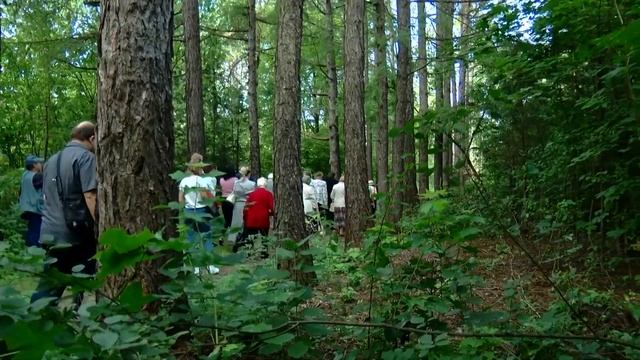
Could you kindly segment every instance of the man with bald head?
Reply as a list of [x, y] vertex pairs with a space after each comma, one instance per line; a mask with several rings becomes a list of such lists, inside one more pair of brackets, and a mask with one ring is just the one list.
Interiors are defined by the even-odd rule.
[[[43, 180], [44, 206], [40, 242], [48, 251], [49, 256], [57, 260], [48, 267], [70, 275], [74, 270], [89, 274], [95, 273], [95, 260], [90, 259], [95, 255], [97, 244], [94, 231], [97, 183], [95, 147], [96, 147], [95, 124], [85, 121], [75, 126], [71, 133], [71, 139], [62, 150], [52, 156], [44, 165]], [[32, 302], [44, 297], [60, 298], [65, 288], [48, 283], [45, 276], [40, 282], [37, 292], [32, 295]]]

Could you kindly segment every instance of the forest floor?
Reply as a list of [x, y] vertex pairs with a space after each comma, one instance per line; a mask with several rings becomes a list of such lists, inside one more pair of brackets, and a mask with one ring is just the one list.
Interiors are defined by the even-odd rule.
[[[509, 280], [517, 281], [522, 298], [533, 311], [541, 311], [546, 308], [553, 299], [553, 289], [522, 252], [510, 249], [492, 240], [482, 239], [474, 243], [479, 252], [475, 257], [479, 264], [475, 273], [485, 279], [483, 286], [475, 288], [476, 295], [482, 300], [480, 307], [484, 308], [505, 309], [504, 288], [505, 282]], [[315, 305], [333, 313], [338, 317], [349, 315], [362, 319], [366, 318], [366, 313], [362, 313], [363, 305], [370, 301], [370, 289], [368, 281], [362, 281], [358, 287], [353, 287], [342, 275], [328, 279], [332, 281], [320, 283], [316, 287]], [[408, 250], [395, 255], [392, 259], [394, 267], [399, 268], [418, 255], [414, 251]], [[344, 308], [332, 307], [337, 303], [342, 303]]]

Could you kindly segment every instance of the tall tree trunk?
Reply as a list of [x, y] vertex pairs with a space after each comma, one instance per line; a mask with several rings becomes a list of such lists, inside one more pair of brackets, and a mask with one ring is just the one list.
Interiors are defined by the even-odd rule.
[[423, 193], [429, 190], [429, 177], [428, 172], [429, 164], [428, 160], [429, 138], [429, 128], [424, 117], [428, 110], [428, 73], [427, 62], [426, 39], [426, 19], [425, 4], [422, 2], [418, 2], [418, 60], [417, 64], [418, 68], [419, 84], [419, 110], [421, 118], [420, 124], [420, 128], [423, 136], [419, 139], [419, 164], [418, 183], [419, 191]]
[[[173, 28], [171, 0], [157, 0], [118, 2], [102, 0], [101, 38], [102, 51], [99, 68], [100, 80], [98, 107], [98, 145], [97, 152], [99, 189], [98, 196], [99, 231], [119, 227], [131, 233], [147, 228], [158, 232], [173, 221], [169, 211], [151, 210], [154, 206], [176, 200], [176, 187], [169, 175], [174, 165], [174, 132], [171, 84], [171, 65]], [[136, 271], [128, 270], [106, 281], [105, 290], [108, 296], [116, 297], [130, 280], [138, 277], [146, 293], [157, 293], [159, 289], [159, 274], [155, 263], [143, 263]]]
[[[368, 179], [374, 179], [373, 168], [373, 150], [374, 146], [373, 133], [373, 125], [371, 119], [368, 119], [366, 110], [364, 114], [365, 120], [366, 150], [366, 166]], [[367, 92], [367, 88], [369, 85], [369, 54], [368, 39], [369, 21], [367, 17], [366, 2], [365, 2], [363, 26], [364, 35], [363, 36], [364, 62], [364, 68], [363, 72], [364, 82], [364, 89], [363, 96], [366, 97]]]
[[377, 91], [378, 97], [377, 126], [378, 124], [377, 139], [377, 177], [378, 191], [385, 194], [388, 190], [387, 182], [388, 168], [388, 87], [386, 57], [386, 39], [385, 28], [386, 22], [385, 18], [387, 9], [384, 0], [378, 0], [375, 2], [376, 14], [375, 22], [376, 24], [376, 49], [375, 53], [376, 69], [378, 87]]
[[45, 123], [44, 146], [44, 150], [43, 154], [45, 159], [48, 159], [49, 151], [50, 128], [50, 118], [51, 96], [51, 89], [49, 89], [45, 106]]
[[364, 85], [363, 76], [365, 56], [364, 35], [364, 0], [347, 0], [345, 4], [345, 28], [344, 51], [345, 71], [344, 90], [345, 138], [350, 140], [345, 143], [345, 167], [350, 170], [345, 172], [346, 204], [346, 226], [345, 242], [349, 245], [361, 245], [363, 234], [368, 226], [368, 218], [370, 210], [367, 181], [368, 177], [364, 172], [357, 169], [366, 169], [366, 144], [364, 109]]
[[186, 76], [186, 90], [185, 90], [187, 114], [187, 147], [190, 154], [195, 152], [206, 155], [205, 134], [203, 108], [202, 79], [202, 66], [200, 42], [200, 32], [198, 0], [184, 0], [183, 6], [184, 20], [185, 54]]
[[334, 44], [334, 33], [333, 8], [331, 0], [325, 0], [325, 10], [327, 34], [327, 72], [329, 80], [329, 94], [328, 117], [327, 121], [329, 129], [330, 163], [330, 170], [337, 178], [340, 173], [339, 142], [339, 136], [337, 114], [337, 98], [338, 94], [337, 85], [337, 74]]
[[234, 138], [234, 150], [235, 164], [235, 168], [237, 171], [240, 167], [240, 123], [241, 119], [240, 118], [241, 114], [236, 114], [233, 118], [235, 133], [233, 134]]
[[[217, 77], [216, 68], [214, 65], [212, 73], [212, 78], [210, 88], [212, 100], [211, 108], [212, 130], [211, 128], [212, 139], [210, 159], [215, 159], [215, 161], [218, 166], [222, 165], [220, 159], [219, 152], [217, 148], [218, 124], [218, 118], [219, 97], [217, 87]], [[225, 167], [228, 164], [224, 164]]]
[[401, 0], [403, 7], [401, 14], [402, 20], [399, 20], [399, 24], [402, 23], [402, 34], [401, 41], [405, 48], [400, 57], [400, 53], [398, 58], [403, 64], [403, 76], [406, 76], [404, 106], [404, 123], [407, 130], [404, 135], [404, 153], [403, 157], [406, 183], [403, 198], [404, 202], [410, 205], [418, 203], [418, 192], [417, 187], [415, 133], [413, 124], [414, 114], [414, 94], [413, 81], [414, 77], [411, 68], [411, 62], [412, 58], [411, 51], [411, 36], [410, 23], [411, 19], [410, 0]]
[[415, 148], [413, 130], [405, 129], [412, 118], [413, 112], [413, 93], [410, 69], [410, 49], [411, 45], [409, 25], [410, 17], [409, 0], [397, 0], [398, 20], [398, 43], [396, 93], [396, 100], [395, 127], [402, 130], [402, 134], [394, 138], [393, 151], [393, 170], [395, 177], [393, 192], [393, 202], [394, 208], [392, 220], [398, 220], [402, 212], [403, 202], [415, 202], [417, 191], [416, 187], [415, 156]]
[[[392, 162], [393, 184], [390, 190], [391, 196], [391, 206], [390, 218], [391, 222], [397, 222], [400, 218], [402, 212], [404, 188], [404, 163], [403, 159], [404, 143], [405, 138], [402, 133], [392, 138]], [[401, 44], [398, 40], [398, 48], [396, 82], [396, 98], [395, 119], [394, 128], [399, 129], [403, 129], [404, 125], [404, 106], [406, 94], [406, 76], [401, 73], [407, 70], [402, 67], [399, 53], [407, 51], [406, 47]], [[400, 24], [400, 14], [403, 0], [397, 0], [398, 22], [398, 37], [402, 36], [401, 31], [403, 31]]]
[[[443, 34], [443, 50], [444, 54], [443, 75], [443, 86], [444, 108], [449, 110], [452, 106], [452, 88], [453, 68], [454, 70], [453, 61], [454, 50], [453, 47], [453, 25], [454, 3], [446, 0], [441, 6], [444, 13]], [[451, 184], [451, 175], [453, 155], [453, 151], [451, 139], [451, 131], [447, 129], [443, 139], [443, 145], [444, 149], [443, 154], [444, 167], [443, 187], [448, 188]], [[447, 122], [445, 128], [448, 129], [452, 127], [452, 123]]]
[[258, 65], [257, 61], [256, 44], [256, 15], [255, 0], [248, 0], [248, 15], [249, 19], [248, 40], [248, 93], [249, 117], [250, 139], [250, 164], [252, 173], [259, 176], [261, 173], [260, 148], [258, 111], [257, 100], [257, 69]]
[[[277, 2], [279, 21], [277, 44], [276, 66], [275, 120], [274, 127], [274, 185], [276, 213], [275, 226], [276, 233], [280, 238], [300, 242], [305, 234], [303, 205], [302, 201], [301, 162], [301, 125], [300, 114], [301, 110], [300, 77], [303, 6], [303, 0], [281, 0]], [[302, 283], [309, 283], [313, 278], [313, 272], [304, 272], [305, 268], [312, 265], [312, 257], [298, 254], [295, 260], [286, 260], [280, 263], [281, 268], [290, 270], [295, 280]], [[296, 266], [296, 261], [300, 261], [302, 266]], [[308, 248], [306, 241], [301, 247]]]
[[[462, 3], [460, 12], [461, 24], [461, 32], [459, 62], [458, 99], [457, 106], [467, 106], [466, 90], [467, 78], [467, 63], [469, 48], [468, 34], [469, 34], [470, 23], [471, 3]], [[462, 130], [459, 134], [457, 141], [461, 147], [456, 147], [456, 163], [466, 162], [466, 149], [469, 128], [468, 119], [463, 119]], [[466, 163], [460, 167], [458, 175], [460, 186], [463, 190], [465, 183]]]
[[438, 116], [436, 119], [436, 123], [438, 130], [435, 136], [436, 153], [435, 154], [435, 165], [434, 186], [436, 190], [442, 189], [448, 184], [446, 172], [446, 163], [447, 155], [446, 150], [445, 135], [447, 110], [451, 105], [451, 97], [450, 68], [447, 64], [450, 55], [447, 50], [451, 41], [451, 35], [446, 35], [452, 31], [447, 32], [448, 23], [452, 23], [453, 3], [447, 0], [441, 0], [437, 2], [436, 11], [436, 68], [435, 75], [436, 97], [436, 107], [438, 110]]
[[407, 204], [412, 205], [418, 203], [416, 158], [415, 131], [413, 126], [414, 112], [414, 104], [413, 76], [410, 68], [408, 71], [409, 75], [407, 81], [406, 96], [408, 100], [405, 106], [405, 123], [410, 124], [405, 134], [404, 147], [404, 162], [406, 187], [403, 195], [403, 199]]

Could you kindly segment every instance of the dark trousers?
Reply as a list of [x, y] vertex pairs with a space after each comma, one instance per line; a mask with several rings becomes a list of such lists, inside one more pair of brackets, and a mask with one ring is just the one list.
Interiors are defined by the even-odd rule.
[[[245, 227], [239, 238], [236, 242], [233, 247], [233, 251], [236, 252], [241, 247], [245, 245], [251, 245], [253, 248], [253, 236], [257, 235], [261, 235], [264, 237], [268, 236], [269, 230], [270, 229], [248, 228]], [[262, 253], [262, 258], [268, 258], [268, 251], [263, 248]]]
[[230, 227], [231, 225], [233, 214], [234, 208], [234, 204], [233, 204], [228, 201], [222, 201], [221, 207], [224, 218], [224, 228], [226, 229]]
[[25, 234], [25, 242], [27, 247], [36, 246], [40, 246], [39, 240], [40, 238], [40, 232], [42, 220], [42, 215], [30, 212], [25, 212], [21, 217], [27, 221], [27, 230]]
[[[45, 266], [45, 270], [42, 278], [41, 278], [36, 291], [31, 298], [32, 303], [42, 298], [49, 297], [53, 297], [59, 300], [67, 286], [72, 284], [62, 283], [51, 274], [55, 270], [68, 275], [73, 273], [73, 268], [78, 265], [83, 265], [84, 267], [80, 272], [85, 274], [92, 275], [96, 273], [96, 259], [91, 259], [96, 253], [96, 242], [93, 236], [90, 238], [85, 237], [81, 243], [69, 247], [61, 248], [53, 248], [48, 251], [49, 257], [56, 258], [56, 262]], [[76, 305], [79, 306], [82, 299], [81, 295], [75, 298]]]

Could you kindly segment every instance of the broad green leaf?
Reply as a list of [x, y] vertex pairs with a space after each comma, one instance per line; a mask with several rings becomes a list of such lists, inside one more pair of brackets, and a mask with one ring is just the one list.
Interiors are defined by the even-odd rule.
[[276, 256], [280, 259], [294, 259], [295, 257], [295, 252], [282, 248], [277, 248], [276, 251]]
[[102, 350], [108, 350], [113, 348], [119, 337], [117, 333], [107, 330], [103, 331], [93, 335], [92, 338], [95, 343], [101, 346]]
[[291, 333], [286, 333], [273, 337], [265, 339], [264, 342], [270, 344], [279, 345], [281, 346], [295, 338], [295, 335]]
[[470, 228], [465, 228], [455, 233], [454, 238], [455, 241], [461, 241], [470, 239], [474, 238], [479, 234], [483, 231], [482, 230], [476, 227], [468, 227]]
[[287, 350], [288, 355], [293, 358], [296, 359], [302, 358], [307, 352], [309, 348], [309, 344], [307, 340], [298, 340], [289, 346]]
[[121, 229], [115, 228], [107, 230], [103, 233], [100, 239], [100, 243], [108, 249], [111, 248], [120, 254], [124, 254], [139, 248], [148, 243], [150, 239], [154, 238], [155, 235], [147, 229], [141, 232], [130, 235]]

